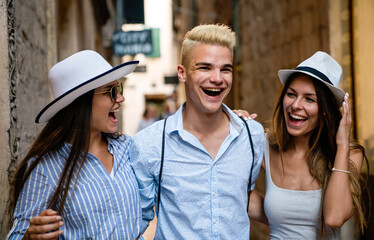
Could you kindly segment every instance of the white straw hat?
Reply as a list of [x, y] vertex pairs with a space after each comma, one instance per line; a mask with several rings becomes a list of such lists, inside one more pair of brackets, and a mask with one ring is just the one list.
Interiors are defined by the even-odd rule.
[[37, 123], [43, 123], [49, 120], [58, 112], [67, 106], [80, 96], [94, 89], [109, 83], [133, 72], [139, 62], [140, 61], [132, 61], [121, 64], [113, 68], [101, 55], [94, 51], [90, 50], [85, 50], [76, 53], [69, 57], [54, 65], [49, 72], [48, 77], [49, 83], [53, 94], [54, 100], [41, 110], [34, 121]]
[[278, 75], [283, 85], [292, 73], [298, 72], [306, 74], [316, 79], [321, 81], [331, 90], [335, 97], [340, 103], [343, 101], [345, 93], [339, 87], [342, 77], [342, 68], [331, 56], [324, 52], [318, 50], [314, 55], [307, 59], [297, 66], [295, 70], [287, 69], [279, 70]]

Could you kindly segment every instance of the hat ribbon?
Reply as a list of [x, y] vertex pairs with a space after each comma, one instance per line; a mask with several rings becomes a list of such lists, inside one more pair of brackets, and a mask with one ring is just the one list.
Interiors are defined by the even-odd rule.
[[296, 70], [299, 70], [309, 72], [317, 76], [322, 80], [332, 85], [334, 85], [329, 79], [328, 77], [321, 72], [313, 68], [309, 67], [301, 66], [302, 67], [297, 67]]

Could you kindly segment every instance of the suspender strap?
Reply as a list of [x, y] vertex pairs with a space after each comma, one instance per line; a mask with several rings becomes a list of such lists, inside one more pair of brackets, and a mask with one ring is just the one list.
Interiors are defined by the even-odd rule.
[[[166, 118], [164, 122], [163, 131], [162, 142], [161, 159], [159, 177], [158, 193], [157, 210], [157, 214], [159, 210], [161, 191], [161, 186], [162, 174], [164, 159], [165, 139], [165, 130], [167, 118]], [[254, 163], [255, 158], [254, 154], [254, 150], [253, 143], [251, 135], [247, 122], [242, 118], [240, 118], [244, 123], [245, 124], [248, 135], [249, 141], [250, 141], [252, 156], [252, 162], [250, 172], [249, 180], [249, 184], [248, 189], [252, 188], [251, 187], [252, 178], [252, 174]], [[249, 209], [250, 194], [248, 195], [247, 204], [247, 213]]]
[[[254, 163], [255, 158], [254, 153], [253, 141], [252, 140], [251, 133], [248, 126], [247, 122], [242, 118], [240, 118], [245, 124], [249, 139], [251, 147], [252, 157], [252, 162], [250, 171], [249, 182], [248, 188], [251, 192], [251, 190], [252, 174]], [[248, 194], [247, 205], [247, 213], [249, 209], [250, 194]]]
[[160, 167], [159, 178], [158, 193], [157, 210], [157, 214], [159, 210], [160, 201], [161, 191], [161, 185], [162, 173], [164, 160], [164, 156], [165, 140], [165, 130], [167, 118], [164, 121], [163, 131], [162, 142], [161, 160]]

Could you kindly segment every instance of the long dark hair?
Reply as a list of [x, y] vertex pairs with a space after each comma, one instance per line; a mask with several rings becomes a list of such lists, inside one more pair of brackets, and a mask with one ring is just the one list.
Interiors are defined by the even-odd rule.
[[[317, 127], [311, 133], [309, 140], [309, 147], [308, 154], [309, 158], [308, 163], [311, 174], [320, 184], [322, 189], [322, 194], [320, 214], [321, 237], [324, 238], [325, 234], [325, 226], [323, 212], [324, 197], [331, 174], [331, 169], [334, 165], [335, 157], [337, 151], [336, 136], [340, 121], [342, 117], [340, 110], [340, 104], [333, 95], [331, 91], [321, 81], [317, 80], [310, 76], [300, 73], [294, 73], [287, 80], [280, 94], [272, 119], [272, 128], [268, 134], [269, 142], [270, 146], [278, 152], [282, 157], [282, 152], [286, 151], [292, 144], [292, 138], [287, 131], [284, 115], [283, 102], [284, 97], [292, 81], [299, 76], [304, 75], [309, 77], [312, 81], [316, 90], [318, 107], [318, 120]], [[366, 209], [364, 196], [370, 197], [367, 181], [359, 172], [351, 159], [349, 159], [349, 171], [352, 173], [348, 176], [353, 203], [353, 213], [356, 219], [356, 226], [357, 230], [363, 232], [366, 225], [367, 216], [365, 216]], [[350, 146], [350, 151], [361, 151], [364, 157], [364, 162], [369, 166], [365, 151], [363, 147], [355, 141], [351, 141]], [[368, 176], [368, 168], [365, 176]], [[368, 207], [370, 210], [370, 200]]]
[[[35, 141], [24, 159], [20, 163], [18, 168], [12, 180], [10, 208], [10, 216], [13, 216], [14, 209], [18, 198], [23, 186], [33, 170], [40, 161], [43, 156], [49, 152], [58, 150], [67, 142], [71, 144], [70, 152], [66, 161], [57, 186], [49, 202], [48, 207], [55, 210], [61, 214], [65, 204], [70, 184], [71, 185], [74, 169], [78, 168], [80, 170], [86, 159], [89, 147], [92, 109], [92, 102], [94, 91], [93, 89], [78, 98], [51, 118], [41, 132]], [[102, 134], [105, 136], [115, 138], [119, 135], [116, 134]]]

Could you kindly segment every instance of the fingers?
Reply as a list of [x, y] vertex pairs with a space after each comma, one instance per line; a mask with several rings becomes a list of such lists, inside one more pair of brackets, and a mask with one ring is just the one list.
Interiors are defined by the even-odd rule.
[[349, 100], [349, 95], [347, 92], [344, 97], [344, 99], [342, 105], [343, 112], [342, 115], [342, 119], [346, 124], [350, 125], [352, 121], [351, 114], [351, 112]]
[[40, 214], [39, 216], [50, 216], [57, 215], [57, 212], [51, 209], [45, 209], [47, 210], [43, 210]]
[[60, 235], [61, 235], [63, 231], [61, 230], [59, 230], [57, 231], [45, 233], [41, 233], [37, 234], [33, 233], [28, 235], [29, 238], [27, 239], [38, 240], [36, 239], [50, 240], [55, 239], [57, 240]]
[[242, 116], [241, 110], [237, 110], [235, 109], [232, 111], [240, 117]]
[[31, 218], [30, 223], [30, 225], [45, 225], [51, 223], [57, 222], [61, 220], [61, 216], [57, 215], [52, 215], [54, 216], [39, 216]]
[[346, 93], [344, 97], [344, 99], [342, 103], [342, 117], [340, 121], [338, 130], [336, 136], [336, 140], [337, 146], [341, 146], [346, 148], [348, 147], [349, 149], [349, 143], [351, 126], [352, 122], [351, 114], [350, 105], [348, 97], [348, 93]]
[[255, 113], [251, 114], [250, 115], [250, 119], [256, 119], [257, 118], [257, 114]]
[[55, 239], [62, 234], [62, 230], [58, 230], [63, 224], [61, 216], [57, 215], [57, 212], [53, 210], [49, 209], [42, 211], [40, 215], [36, 217], [31, 218], [30, 223], [30, 225], [26, 233], [26, 234], [29, 238], [30, 239]]
[[258, 116], [257, 115], [256, 113], [250, 114], [246, 111], [245, 110], [237, 109], [238, 110], [233, 110], [234, 113], [237, 114], [237, 115], [245, 120], [249, 120], [254, 119]]

